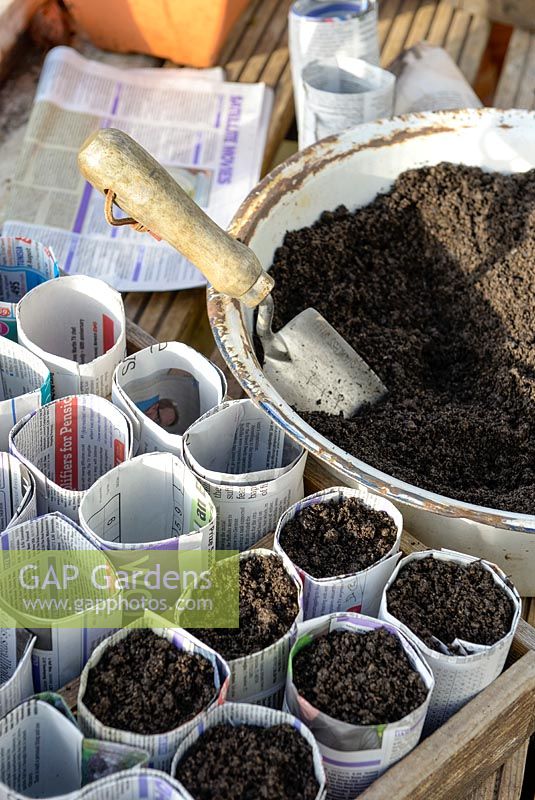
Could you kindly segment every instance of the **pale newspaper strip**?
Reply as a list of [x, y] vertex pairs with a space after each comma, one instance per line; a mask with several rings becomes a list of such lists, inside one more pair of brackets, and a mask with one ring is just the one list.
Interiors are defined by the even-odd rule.
[[[180, 744], [173, 760], [171, 773], [180, 783], [180, 762], [194, 744], [200, 740], [205, 732], [218, 725], [238, 726], [243, 725], [267, 728], [282, 725], [290, 725], [305, 739], [312, 751], [314, 772], [318, 785], [318, 792], [313, 800], [323, 800], [326, 796], [326, 779], [321, 756], [318, 746], [309, 729], [305, 726], [293, 715], [277, 710], [246, 703], [238, 703], [228, 702], [221, 706], [213, 709], [197, 725]], [[181, 783], [184, 794], [185, 800], [193, 800], [191, 795]], [[262, 789], [259, 785], [257, 795], [260, 799], [263, 795]]]
[[275, 534], [274, 550], [289, 557], [285, 552], [280, 542], [281, 533], [285, 525], [305, 508], [320, 503], [338, 503], [348, 498], [357, 498], [370, 508], [387, 513], [397, 527], [397, 535], [394, 545], [382, 558], [367, 568], [355, 573], [324, 578], [315, 578], [302, 569], [298, 564], [294, 564], [303, 582], [303, 603], [305, 620], [322, 616], [331, 612], [346, 611], [361, 613], [373, 617], [377, 617], [384, 588], [401, 556], [399, 550], [403, 525], [402, 516], [392, 503], [382, 497], [373, 495], [364, 489], [354, 489], [346, 487], [332, 487], [308, 496], [285, 511], [278, 522]]
[[258, 548], [231, 557], [243, 560], [260, 556], [267, 558], [275, 558], [281, 560], [296, 589], [298, 606], [298, 612], [288, 631], [270, 646], [239, 658], [229, 660], [230, 674], [230, 682], [227, 697], [228, 701], [252, 703], [280, 709], [283, 700], [289, 652], [296, 636], [298, 623], [303, 620], [302, 585], [299, 575], [290, 561], [285, 557], [263, 548]]
[[339, 4], [312, 0], [299, 0], [291, 6], [289, 13], [289, 49], [298, 128], [299, 148], [304, 147], [303, 138], [305, 127], [304, 115], [305, 101], [302, 71], [311, 61], [339, 56], [344, 56], [362, 59], [374, 65], [379, 65], [379, 46], [377, 28], [377, 6], [374, 0], [358, 0], [344, 5], [352, 7], [354, 15], [344, 19], [336, 17], [336, 9], [331, 8]]
[[29, 521], [37, 516], [37, 504], [35, 482], [31, 473], [18, 459], [6, 452], [0, 452], [0, 532], [24, 522]]
[[85, 492], [99, 477], [132, 456], [132, 432], [130, 422], [121, 411], [104, 398], [89, 394], [72, 396], [53, 401], [19, 421], [10, 432], [9, 449], [31, 472], [36, 483], [37, 510], [39, 514], [55, 511], [61, 511], [77, 523], [79, 506]]
[[69, 48], [54, 48], [46, 59], [5, 213], [4, 233], [30, 235], [44, 240], [53, 247], [65, 272], [99, 276], [121, 291], [146, 291], [179, 289], [205, 285], [204, 276], [170, 246], [126, 227], [114, 228], [105, 222], [103, 197], [81, 178], [77, 165], [77, 152], [89, 134], [101, 127], [115, 127], [126, 131], [164, 165], [199, 205], [224, 228], [259, 177], [273, 96], [271, 89], [262, 84], [231, 83], [182, 75], [180, 70], [123, 70], [87, 60]]
[[216, 510], [208, 494], [183, 462], [169, 453], [153, 453], [141, 455], [125, 462], [104, 475], [91, 486], [83, 497], [79, 511], [80, 525], [99, 548], [113, 550], [158, 549], [199, 550], [214, 550], [215, 543]]
[[[90, 771], [96, 762], [102, 772], [117, 772], [118, 779], [125, 775], [125, 767], [130, 767], [133, 775], [139, 774], [137, 768], [147, 762], [147, 753], [130, 747], [119, 747], [106, 742], [85, 740], [72, 715], [59, 695], [48, 695], [27, 700], [0, 721], [0, 761], [2, 768], [0, 779], [0, 800], [25, 800], [29, 797], [52, 797], [63, 800], [89, 796], [93, 799], [97, 797], [88, 790], [97, 786], [100, 781], [82, 789], [86, 765]], [[114, 774], [105, 780], [113, 780]]]
[[[352, 800], [393, 764], [411, 751], [418, 744], [424, 724], [434, 683], [433, 674], [417, 650], [397, 626], [362, 615], [351, 613], [337, 613], [310, 620], [298, 626], [297, 640], [292, 649], [288, 671], [284, 701], [284, 708], [308, 725], [317, 741], [322, 755], [329, 788], [329, 797], [333, 800]], [[427, 690], [426, 700], [420, 706], [398, 721], [380, 725], [353, 725], [336, 719], [320, 711], [299, 695], [292, 679], [291, 659], [304, 647], [316, 638], [337, 630], [363, 635], [382, 627], [397, 637], [412, 666], [420, 675]]]
[[363, 60], [344, 56], [311, 61], [302, 71], [302, 80], [304, 88], [304, 102], [303, 125], [300, 135], [300, 147], [306, 147], [327, 136], [333, 135], [365, 122], [391, 117], [393, 111], [395, 78], [391, 73]]
[[413, 112], [465, 108], [482, 108], [482, 103], [450, 55], [442, 48], [434, 46], [426, 42], [421, 42], [401, 54], [387, 69], [397, 75], [394, 109], [395, 115]]
[[54, 399], [74, 394], [92, 394], [111, 397], [113, 372], [126, 353], [126, 324], [124, 307], [121, 295], [101, 280], [83, 276], [68, 276], [44, 283], [30, 291], [17, 305], [16, 314], [19, 342], [43, 361], [52, 373]]
[[[32, 656], [33, 683], [35, 691], [56, 691], [79, 674], [95, 646], [113, 630], [109, 628], [97, 629], [87, 629], [83, 627], [84, 611], [77, 613], [66, 612], [65, 619], [72, 619], [74, 627], [54, 627], [54, 621], [28, 612], [25, 616], [28, 621], [27, 627], [37, 636]], [[4, 532], [0, 537], [1, 549], [6, 559], [5, 551], [34, 550], [93, 550], [97, 549], [87, 538], [82, 530], [70, 520], [57, 512], [16, 526]], [[6, 613], [16, 620], [16, 615], [9, 605], [9, 600], [5, 597], [0, 599], [0, 614]], [[7, 631], [12, 637], [18, 633], [16, 627]]]
[[246, 550], [274, 528], [280, 516], [287, 507], [304, 496], [303, 477], [307, 453], [249, 399], [226, 402], [208, 412], [190, 427], [184, 435], [184, 459], [202, 483], [213, 500], [217, 513], [216, 538], [218, 549]]
[[45, 363], [38, 357], [20, 345], [4, 337], [0, 337], [0, 450], [7, 450], [9, 445], [9, 433], [15, 423], [51, 400], [51, 374]]
[[[34, 693], [32, 670], [32, 653], [36, 637], [28, 631], [24, 629], [15, 630], [7, 628], [0, 628], [0, 719], [5, 716], [8, 712]], [[0, 621], [2, 615], [0, 610]]]
[[0, 336], [5, 336], [13, 341], [17, 341], [17, 334], [15, 312], [17, 303], [30, 289], [46, 280], [59, 277], [59, 268], [53, 252], [47, 247], [39, 242], [20, 237], [0, 237]]
[[76, 796], [76, 800], [186, 800], [186, 796], [179, 782], [166, 773], [157, 770], [142, 768], [134, 770], [127, 770], [98, 780], [84, 787]]
[[[133, 452], [140, 454], [157, 451], [172, 453], [182, 459], [182, 437], [189, 425], [221, 402], [227, 393], [227, 384], [223, 373], [206, 358], [188, 345], [178, 342], [165, 342], [153, 345], [125, 358], [117, 367], [113, 376], [112, 400], [132, 422], [135, 443]], [[166, 416], [160, 412], [163, 407]]]
[[[425, 727], [425, 735], [431, 733], [477, 694], [492, 682], [502, 672], [521, 613], [521, 599], [516, 589], [499, 567], [489, 562], [456, 552], [444, 549], [416, 552], [402, 559], [385, 587], [379, 613], [380, 618], [396, 624], [419, 649], [434, 674], [435, 683]], [[387, 592], [404, 566], [414, 560], [418, 560], [423, 558], [431, 558], [466, 565], [478, 562], [492, 575], [494, 581], [505, 593], [513, 604], [514, 612], [510, 631], [501, 639], [491, 646], [479, 645], [462, 640], [442, 644], [459, 645], [466, 655], [448, 655], [432, 649], [405, 625], [395, 618], [388, 610]]]
[[[117, 742], [147, 751], [150, 757], [149, 766], [168, 772], [179, 743], [195, 726], [210, 708], [225, 702], [229, 679], [229, 665], [215, 652], [184, 630], [165, 627], [154, 627], [150, 629], [156, 634], [166, 639], [182, 651], [197, 654], [209, 660], [214, 669], [214, 690], [212, 698], [204, 710], [173, 730], [161, 734], [145, 735], [109, 727], [100, 722], [84, 703], [84, 696], [87, 686], [89, 671], [98, 664], [106, 650], [127, 637], [137, 625], [134, 624], [113, 634], [96, 649], [84, 668], [81, 676], [77, 704], [78, 721], [84, 733], [94, 738]], [[158, 620], [157, 615], [145, 613], [145, 618]]]

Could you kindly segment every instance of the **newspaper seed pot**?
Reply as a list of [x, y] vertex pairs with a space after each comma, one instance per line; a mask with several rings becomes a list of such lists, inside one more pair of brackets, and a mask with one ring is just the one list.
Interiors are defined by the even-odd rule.
[[[296, 634], [297, 623], [302, 620], [302, 586], [299, 576], [289, 560], [269, 550], [260, 549], [242, 553], [238, 556], [240, 571], [239, 598], [239, 628], [197, 628], [189, 631], [218, 652], [229, 663], [230, 671], [229, 700], [254, 703], [280, 708], [283, 696], [289, 650]], [[214, 602], [217, 603], [217, 580], [214, 580]], [[225, 603], [225, 595], [223, 586], [221, 602]]]
[[9, 491], [3, 491], [0, 507], [0, 531], [4, 530], [37, 517], [37, 504], [35, 482], [31, 472], [16, 458], [6, 452], [0, 452], [0, 474], [1, 486]]
[[58, 510], [77, 522], [79, 507], [85, 491], [101, 476], [131, 456], [132, 450], [132, 433], [130, 423], [120, 410], [103, 398], [93, 395], [78, 395], [56, 400], [44, 406], [18, 422], [11, 430], [9, 436], [9, 450], [28, 467], [36, 482], [37, 510], [39, 515]]
[[290, 651], [284, 707], [309, 726], [318, 743], [327, 776], [328, 796], [337, 800], [352, 800], [390, 766], [412, 750], [418, 743], [423, 727], [434, 682], [431, 671], [416, 649], [398, 627], [366, 616], [352, 613], [335, 613], [308, 621], [298, 626], [297, 640]]
[[24, 296], [17, 306], [16, 314], [19, 342], [42, 359], [52, 373], [53, 383], [53, 394], [56, 399], [72, 394], [83, 394], [90, 393], [106, 397], [111, 396], [113, 371], [124, 356], [126, 350], [125, 313], [121, 295], [102, 280], [77, 274], [41, 284]]
[[78, 697], [78, 717], [83, 732], [96, 738], [123, 743], [146, 750], [150, 755], [150, 765], [158, 769], [169, 770], [173, 756], [179, 743], [212, 706], [224, 702], [228, 685], [229, 667], [220, 656], [186, 632], [156, 627], [149, 630], [125, 629], [118, 631], [102, 643], [95, 651], [82, 672]]
[[100, 478], [84, 495], [79, 509], [80, 523], [91, 539], [105, 549], [170, 549], [189, 550], [193, 549], [212, 550], [215, 544], [215, 508], [209, 496], [194, 476], [178, 458], [168, 453], [153, 453], [139, 456], [121, 464]]
[[135, 452], [139, 454], [156, 451], [169, 452], [182, 458], [182, 437], [187, 428], [196, 420], [222, 401], [227, 391], [226, 379], [219, 369], [206, 358], [191, 347], [179, 342], [168, 342], [153, 345], [125, 358], [117, 367], [113, 377], [112, 400], [130, 419], [133, 426], [135, 442]]
[[9, 433], [14, 423], [26, 416], [51, 400], [51, 378], [49, 369], [42, 360], [18, 344], [1, 336], [0, 341], [0, 449], [8, 450]]
[[[139, 767], [147, 762], [147, 753], [133, 748], [115, 744], [85, 739], [69, 709], [59, 695], [47, 693], [27, 700], [0, 720], [0, 758], [2, 765], [2, 773], [0, 777], [0, 797], [15, 800], [31, 797], [50, 797], [72, 800], [73, 796], [86, 796], [84, 790], [80, 793], [83, 783], [96, 779], [101, 774], [109, 775], [108, 781], [113, 781], [115, 771], [120, 777], [126, 775], [125, 770]], [[89, 787], [94, 792], [101, 781]], [[140, 775], [135, 768], [132, 775]]]
[[[68, 551], [73, 558], [73, 565], [79, 568], [81, 597], [90, 598], [92, 592], [89, 577], [83, 582], [84, 568], [88, 565], [81, 557], [77, 558], [76, 551], [96, 551], [95, 547], [86, 537], [82, 530], [69, 519], [58, 513], [53, 513], [23, 523], [8, 529], [0, 535], [1, 564], [0, 625], [3, 617], [7, 617], [10, 627], [0, 627], [0, 642], [7, 643], [7, 652], [13, 652], [20, 640], [22, 626], [28, 629], [36, 636], [31, 657], [33, 684], [32, 691], [56, 691], [79, 675], [94, 648], [115, 629], [108, 627], [84, 627], [84, 621], [88, 619], [86, 610], [75, 611], [69, 610], [53, 617], [49, 610], [38, 611], [34, 608], [30, 611], [23, 611], [18, 601], [19, 597], [50, 596], [26, 592], [20, 595], [20, 576], [18, 564], [22, 563], [18, 551], [29, 551], [30, 558], [37, 551]], [[110, 590], [108, 596], [105, 590], [104, 596], [115, 597], [115, 590]], [[10, 562], [9, 551], [14, 551], [14, 563]]]
[[30, 239], [20, 237], [0, 236], [0, 335], [17, 342], [16, 305], [29, 290], [47, 280], [59, 277], [59, 270], [57, 262], [52, 250], [41, 243]]
[[373, 616], [377, 615], [383, 590], [400, 557], [399, 548], [403, 524], [401, 514], [388, 500], [370, 494], [366, 491], [340, 487], [333, 487], [308, 496], [291, 507], [281, 516], [276, 528], [274, 550], [286, 554], [298, 571], [303, 583], [304, 620], [337, 611], [361, 612]]
[[517, 590], [498, 567], [488, 562], [448, 550], [430, 550], [409, 555], [401, 561], [388, 582], [383, 593], [379, 615], [383, 619], [396, 623], [419, 649], [434, 674], [435, 683], [424, 733], [428, 735], [495, 679], [503, 669], [520, 616], [521, 602]]
[[248, 399], [225, 402], [206, 414], [189, 428], [184, 437], [184, 458], [211, 496], [217, 511], [216, 539], [218, 549], [246, 550], [275, 528], [278, 519], [285, 509], [303, 496], [303, 475], [307, 454], [277, 425]]
[[[318, 746], [308, 728], [290, 714], [245, 703], [226, 703], [220, 707], [212, 710], [181, 743], [173, 760], [171, 771], [184, 788], [186, 798], [237, 796], [241, 786], [245, 797], [244, 776], [249, 790], [256, 784], [258, 797], [264, 796], [281, 800], [321, 800], [325, 795], [325, 775]], [[247, 752], [247, 761], [243, 763], [234, 757], [241, 752]]]
[[34, 691], [32, 673], [32, 651], [37, 638], [25, 629], [5, 629], [0, 629], [0, 645], [2, 656], [0, 660], [0, 719], [21, 702], [32, 695]]
[[186, 797], [182, 788], [178, 782], [165, 773], [157, 770], [142, 768], [140, 769], [123, 771], [101, 779], [83, 788], [78, 796], [78, 800], [102, 800], [107, 797], [120, 798], [120, 800], [169, 800], [185, 800]]

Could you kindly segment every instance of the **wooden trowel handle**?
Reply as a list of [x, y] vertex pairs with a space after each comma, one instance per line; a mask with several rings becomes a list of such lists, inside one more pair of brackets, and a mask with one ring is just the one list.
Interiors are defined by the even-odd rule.
[[132, 138], [120, 130], [106, 127], [91, 135], [83, 144], [78, 154], [78, 164], [84, 178], [101, 192], [111, 191], [115, 196], [115, 201], [121, 209], [152, 232], [172, 245], [197, 267], [217, 290], [238, 299], [251, 307], [257, 306], [273, 287], [273, 280], [263, 269], [255, 254], [245, 245], [232, 238], [205, 214], [160, 164]]

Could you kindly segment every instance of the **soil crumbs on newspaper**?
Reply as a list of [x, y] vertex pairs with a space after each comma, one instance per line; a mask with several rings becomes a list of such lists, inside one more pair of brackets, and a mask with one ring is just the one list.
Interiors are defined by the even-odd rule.
[[[191, 629], [192, 634], [213, 648], [226, 660], [236, 659], [259, 651], [273, 644], [290, 629], [299, 611], [297, 588], [285, 568], [282, 561], [278, 556], [258, 555], [239, 560], [239, 628]], [[222, 596], [224, 601], [224, 590]]]
[[463, 655], [453, 643], [457, 639], [481, 645], [491, 645], [505, 636], [511, 628], [514, 610], [511, 600], [495, 582], [489, 572], [479, 562], [463, 565], [428, 557], [411, 561], [402, 568], [387, 594], [388, 611], [420, 637], [431, 648], [441, 652], [445, 649], [452, 655]]
[[314, 772], [313, 755], [311, 747], [301, 735], [290, 725], [284, 724], [266, 728], [244, 724], [236, 726], [218, 725], [207, 730], [202, 736], [187, 752], [177, 768], [176, 776], [196, 800], [211, 800], [216, 797], [222, 800], [244, 800], [248, 798], [271, 798], [279, 800], [315, 800], [319, 787]]
[[312, 227], [287, 233], [273, 260], [275, 330], [308, 306], [316, 308], [374, 369], [389, 390], [384, 400], [349, 420], [319, 411], [302, 415], [319, 432], [366, 463], [407, 482], [450, 497], [490, 507], [532, 514], [535, 510], [535, 354], [533, 343], [533, 298], [535, 294], [535, 170], [511, 175], [484, 172], [479, 168], [445, 163], [402, 173], [388, 192], [352, 214], [344, 207], [324, 214]]
[[398, 721], [422, 704], [426, 699], [427, 691], [424, 681], [411, 664], [398, 638], [383, 628], [379, 628], [364, 634], [338, 630], [317, 638], [309, 645], [300, 650], [293, 660], [293, 682], [298, 692], [316, 708], [334, 718], [355, 725], [374, 725]]
[[208, 706], [215, 696], [213, 664], [202, 656], [182, 651], [166, 639], [148, 630], [134, 630], [125, 638], [107, 649], [98, 664], [90, 670], [83, 702], [100, 722], [110, 727], [146, 735], [162, 733], [172, 730], [193, 717]]
[[280, 544], [294, 564], [315, 578], [327, 578], [361, 571], [378, 561], [393, 548], [397, 535], [397, 526], [386, 512], [372, 509], [355, 496], [327, 503], [316, 503], [303, 509], [283, 527], [280, 537]]

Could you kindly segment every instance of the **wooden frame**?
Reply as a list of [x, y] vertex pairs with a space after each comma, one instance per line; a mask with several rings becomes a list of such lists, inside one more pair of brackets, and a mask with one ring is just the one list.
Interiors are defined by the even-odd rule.
[[523, 29], [531, 30], [535, 30], [535, 8], [533, 0], [449, 0], [455, 7], [463, 10], [491, 20]]

